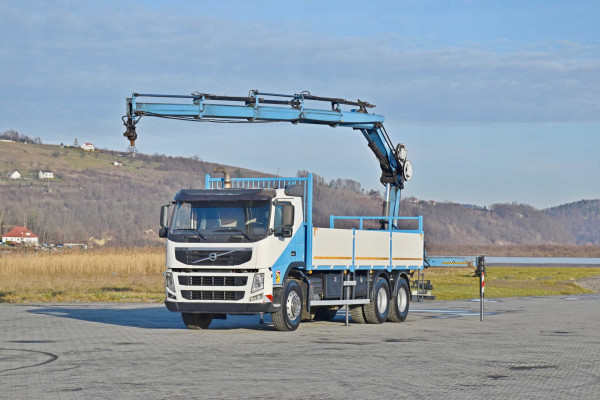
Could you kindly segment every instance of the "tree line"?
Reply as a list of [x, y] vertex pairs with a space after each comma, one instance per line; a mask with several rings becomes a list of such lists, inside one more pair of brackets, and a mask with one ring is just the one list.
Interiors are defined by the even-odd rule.
[[12, 129], [10, 129], [0, 134], [0, 139], [9, 140], [16, 142], [38, 144], [42, 144], [41, 138], [37, 137], [33, 138], [27, 135], [21, 134], [17, 131]]

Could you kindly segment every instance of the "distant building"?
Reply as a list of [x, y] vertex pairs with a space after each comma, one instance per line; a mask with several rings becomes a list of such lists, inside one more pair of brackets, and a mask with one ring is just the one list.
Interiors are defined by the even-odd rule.
[[8, 176], [11, 179], [21, 179], [21, 174], [17, 171], [13, 171], [9, 173]]
[[6, 243], [34, 244], [38, 244], [38, 236], [36, 235], [25, 227], [15, 226], [12, 230], [2, 236], [2, 241]]
[[54, 179], [54, 177], [53, 172], [47, 171], [40, 171], [39, 174], [39, 179]]
[[81, 147], [83, 150], [88, 151], [93, 151], [95, 150], [95, 146], [91, 143], [87, 142], [83, 144], [82, 143]]

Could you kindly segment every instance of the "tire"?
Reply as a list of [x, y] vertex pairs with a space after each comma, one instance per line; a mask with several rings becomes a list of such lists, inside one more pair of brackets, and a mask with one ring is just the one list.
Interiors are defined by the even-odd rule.
[[337, 307], [318, 307], [316, 310], [314, 319], [316, 320], [323, 321], [332, 321], [335, 317], [339, 308]]
[[390, 307], [390, 290], [387, 281], [382, 277], [378, 277], [373, 287], [371, 302], [363, 306], [365, 318], [369, 323], [380, 324], [386, 321]]
[[362, 305], [356, 305], [354, 306], [350, 306], [350, 314], [354, 323], [360, 324], [364, 324], [367, 322], [366, 321]]
[[281, 306], [279, 310], [271, 315], [275, 328], [280, 331], [293, 331], [297, 329], [301, 321], [303, 308], [304, 306], [302, 292], [300, 286], [296, 280], [288, 280], [283, 291], [283, 295], [281, 299]]
[[399, 279], [397, 286], [397, 290], [393, 297], [390, 305], [390, 309], [388, 317], [388, 320], [394, 322], [403, 322], [406, 318], [408, 314], [409, 310], [410, 296], [410, 292], [409, 285], [406, 279], [399, 277]]
[[212, 321], [213, 317], [211, 314], [187, 313], [182, 313], [182, 318], [184, 323], [188, 329], [199, 330], [208, 328]]

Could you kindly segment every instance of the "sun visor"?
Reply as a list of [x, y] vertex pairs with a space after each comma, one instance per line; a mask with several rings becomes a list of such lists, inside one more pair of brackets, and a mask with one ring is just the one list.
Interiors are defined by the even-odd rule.
[[275, 189], [182, 189], [174, 196], [174, 201], [179, 202], [215, 201], [237, 201], [250, 200], [254, 201], [261, 200], [270, 200], [274, 198], [276, 194]]

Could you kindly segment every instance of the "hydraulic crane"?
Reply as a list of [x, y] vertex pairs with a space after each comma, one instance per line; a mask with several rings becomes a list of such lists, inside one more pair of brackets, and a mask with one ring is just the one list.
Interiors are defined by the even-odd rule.
[[[136, 127], [142, 116], [148, 116], [191, 121], [226, 122], [236, 123], [281, 122], [327, 125], [334, 127], [346, 127], [361, 131], [378, 161], [382, 171], [380, 181], [386, 188], [382, 216], [387, 217], [398, 217], [401, 191], [405, 182], [410, 180], [412, 175], [412, 165], [407, 158], [406, 147], [401, 143], [394, 146], [383, 125], [385, 117], [366, 111], [375, 105], [359, 100], [353, 101], [337, 98], [315, 96], [307, 92], [290, 95], [260, 92], [256, 90], [250, 90], [248, 96], [242, 97], [215, 95], [195, 92], [190, 95], [134, 94], [127, 101], [127, 110], [123, 120], [126, 130], [124, 136], [128, 138], [133, 146], [137, 138]], [[330, 108], [308, 108], [308, 102], [315, 104], [330, 103]], [[140, 98], [160, 99], [167, 102], [141, 102]], [[356, 106], [350, 110], [342, 110], [342, 106]], [[387, 220], [382, 220], [382, 228], [387, 227]]]

